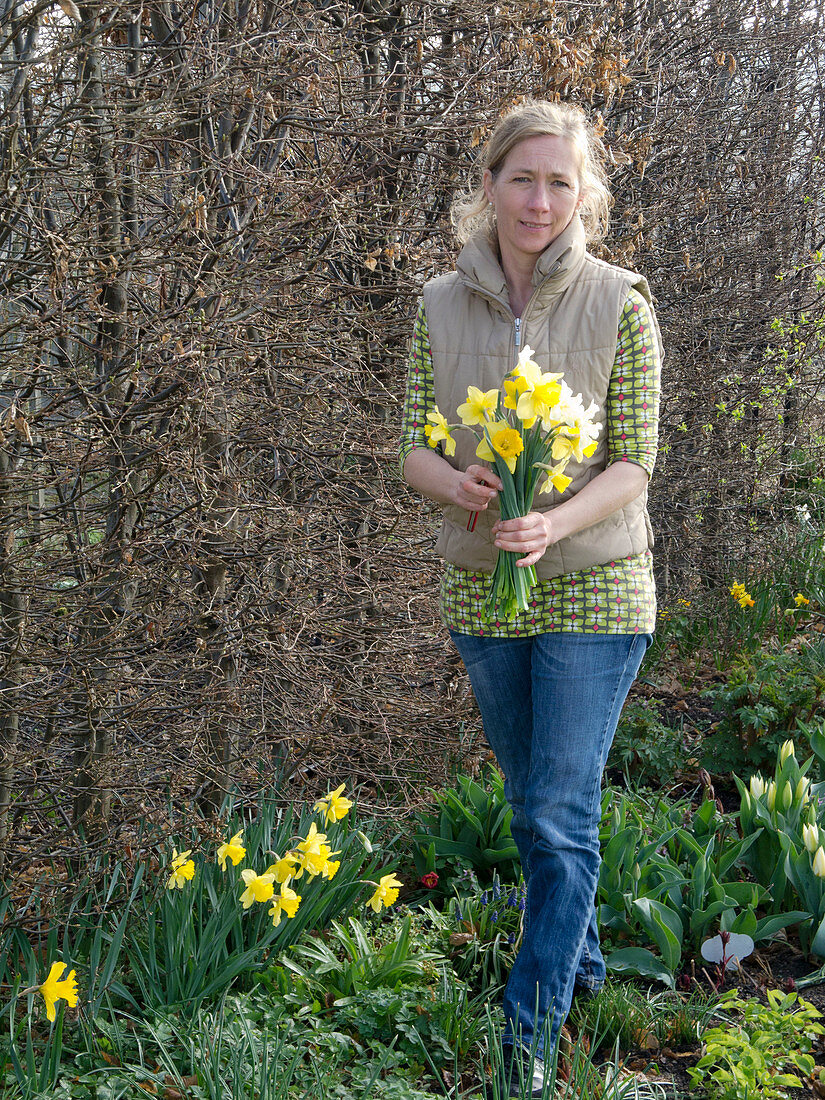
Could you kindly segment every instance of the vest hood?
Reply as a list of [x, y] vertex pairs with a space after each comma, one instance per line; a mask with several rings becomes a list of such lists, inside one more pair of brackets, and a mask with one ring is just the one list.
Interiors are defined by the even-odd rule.
[[[564, 291], [580, 273], [585, 261], [586, 249], [585, 231], [579, 215], [575, 214], [570, 223], [539, 257], [533, 270], [532, 283], [535, 290], [540, 288], [539, 305]], [[468, 289], [499, 301], [509, 306], [509, 292], [497, 252], [486, 234], [478, 234], [469, 240], [460, 253], [456, 265], [456, 270], [461, 280]]]

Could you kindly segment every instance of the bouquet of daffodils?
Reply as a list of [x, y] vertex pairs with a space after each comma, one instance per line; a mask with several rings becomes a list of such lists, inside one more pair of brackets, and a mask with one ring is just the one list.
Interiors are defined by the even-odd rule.
[[[533, 359], [533, 350], [525, 345], [514, 368], [503, 380], [502, 388], [484, 392], [470, 385], [466, 402], [457, 408], [462, 424], [449, 425], [436, 406], [428, 415], [425, 431], [430, 446], [435, 447], [443, 440], [448, 456], [456, 453], [452, 431], [468, 428], [480, 439], [475, 453], [481, 460], [491, 463], [503, 484], [500, 500], [502, 520], [524, 517], [531, 509], [535, 490], [542, 473], [547, 476], [540, 492], [564, 492], [572, 480], [563, 473], [572, 457], [580, 462], [594, 453], [602, 425], [593, 420], [599, 408], [593, 403], [586, 409], [581, 395], [574, 395], [560, 374], [543, 373]], [[487, 604], [488, 614], [496, 610], [508, 620], [527, 610], [530, 592], [537, 582], [534, 566], [518, 568], [514, 563], [522, 556], [512, 551], [500, 551], [496, 562]]]

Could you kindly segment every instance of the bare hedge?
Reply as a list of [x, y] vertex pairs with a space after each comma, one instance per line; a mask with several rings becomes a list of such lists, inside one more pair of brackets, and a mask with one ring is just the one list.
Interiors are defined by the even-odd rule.
[[715, 593], [737, 566], [770, 560], [822, 466], [822, 309], [823, 165], [822, 12], [802, 3], [537, 3], [243, 0], [123, 0], [115, 5], [6, 1], [0, 36], [0, 347], [0, 634], [2, 641], [0, 840], [8, 865], [114, 840], [138, 820], [194, 800], [213, 809], [231, 785], [248, 795], [277, 777], [287, 795], [347, 780], [376, 805], [411, 805], [461, 761], [476, 763], [485, 754], [466, 684], [437, 621], [433, 515], [401, 486], [395, 457], [409, 328], [423, 281], [455, 257], [447, 212], [498, 112], [525, 94], [581, 101], [600, 118], [613, 163], [614, 223], [602, 255], [645, 272], [654, 290], [668, 352], [660, 463], [653, 494], [661, 598]]

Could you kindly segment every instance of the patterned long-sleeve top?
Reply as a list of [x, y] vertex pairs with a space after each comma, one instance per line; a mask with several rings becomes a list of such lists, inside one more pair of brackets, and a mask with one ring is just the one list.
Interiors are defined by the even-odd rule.
[[[626, 634], [654, 631], [656, 612], [655, 588], [650, 550], [638, 555], [539, 582], [533, 590], [530, 610], [507, 622], [485, 612], [491, 575], [445, 563], [440, 595], [441, 615], [447, 627], [457, 632], [492, 637], [522, 637], [547, 632]], [[656, 456], [660, 383], [660, 362], [658, 344], [647, 301], [636, 290], [630, 290], [620, 320], [615, 359], [609, 387], [605, 420], [608, 437], [608, 463], [632, 461], [652, 473]], [[401, 468], [412, 449], [428, 446], [424, 430], [427, 414], [435, 405], [433, 368], [425, 310], [422, 302], [416, 318], [409, 358], [400, 455]]]

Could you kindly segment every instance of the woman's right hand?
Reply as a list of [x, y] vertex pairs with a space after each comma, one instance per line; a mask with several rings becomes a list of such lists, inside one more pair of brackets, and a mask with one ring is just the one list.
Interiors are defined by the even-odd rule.
[[472, 512], [483, 511], [502, 488], [502, 482], [493, 471], [480, 464], [472, 464], [464, 471], [457, 470], [444, 458], [431, 449], [417, 447], [410, 452], [405, 461], [403, 474], [406, 481], [414, 488], [430, 499], [442, 504], [452, 504]]
[[471, 512], [482, 511], [486, 509], [490, 500], [494, 499], [502, 488], [502, 482], [496, 474], [485, 466], [474, 464], [468, 467], [463, 473], [458, 470], [453, 503]]

